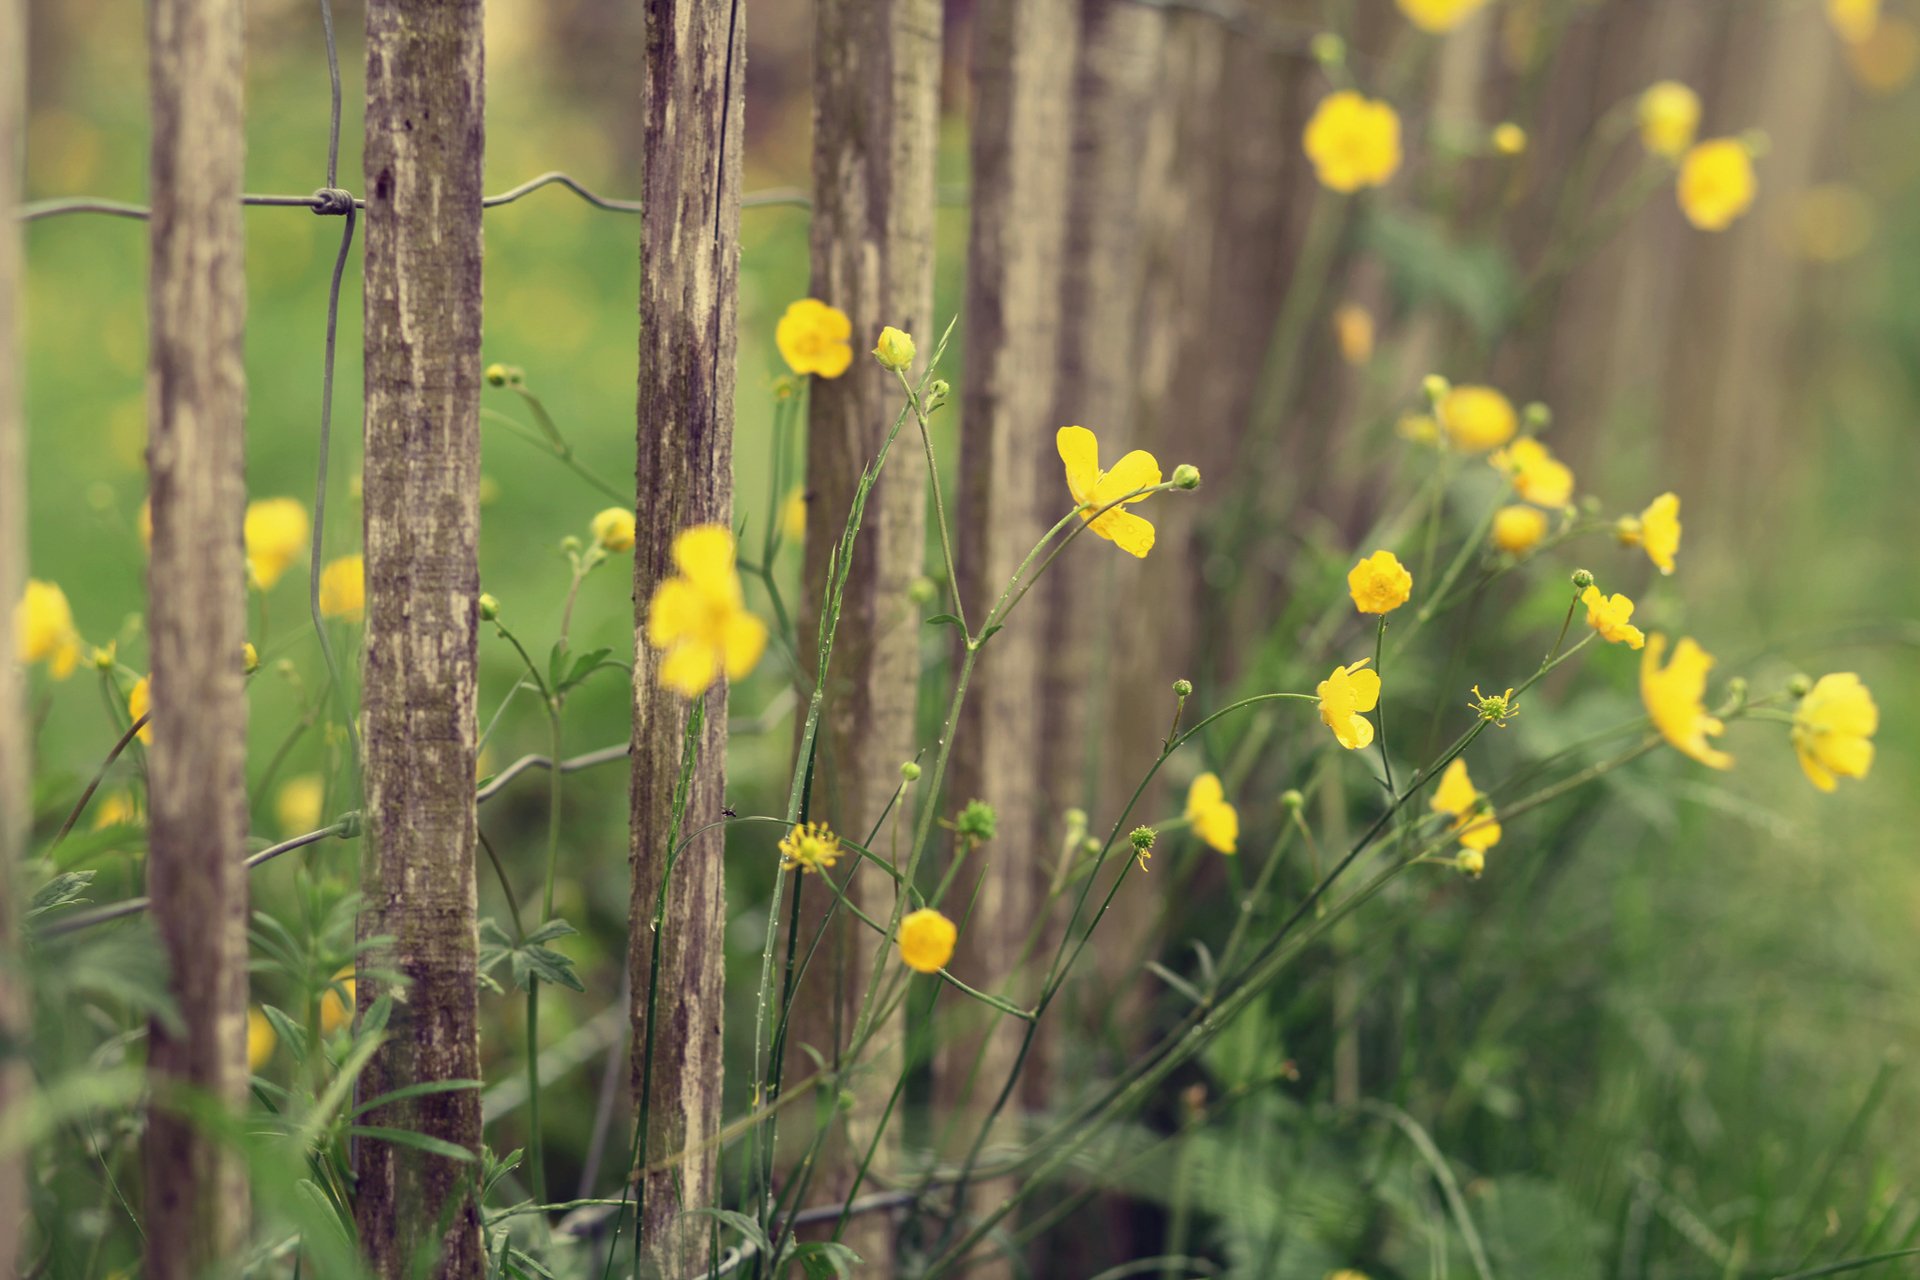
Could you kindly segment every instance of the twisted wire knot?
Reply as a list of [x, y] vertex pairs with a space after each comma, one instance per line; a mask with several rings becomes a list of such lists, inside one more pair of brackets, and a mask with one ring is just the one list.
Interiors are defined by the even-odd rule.
[[318, 216], [345, 216], [355, 209], [355, 199], [350, 192], [337, 188], [323, 187], [313, 193], [312, 212]]

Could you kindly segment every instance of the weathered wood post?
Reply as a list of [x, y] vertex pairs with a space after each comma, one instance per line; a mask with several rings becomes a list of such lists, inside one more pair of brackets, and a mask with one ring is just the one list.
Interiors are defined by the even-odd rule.
[[244, 480], [244, 330], [242, 5], [239, 0], [154, 0], [149, 9], [152, 132], [149, 330], [149, 464], [153, 532], [149, 572], [152, 714], [149, 893], [181, 1021], [176, 1030], [157, 1020], [150, 1024], [148, 1064], [155, 1090], [145, 1142], [145, 1270], [152, 1277], [197, 1277], [213, 1271], [242, 1245], [248, 1221], [246, 1175], [236, 1153], [178, 1109], [176, 1087], [237, 1108], [246, 1097], [247, 887], [243, 863], [247, 827], [246, 778]]
[[685, 1210], [713, 1204], [722, 1098], [724, 835], [717, 827], [724, 794], [727, 698], [724, 679], [711, 688], [681, 830], [703, 833], [679, 854], [668, 889], [654, 1032], [649, 1036], [648, 1009], [653, 982], [654, 914], [667, 866], [674, 791], [680, 773], [688, 703], [658, 682], [658, 657], [645, 642], [646, 612], [656, 584], [675, 573], [670, 551], [675, 535], [691, 525], [731, 522], [740, 171], [744, 104], [744, 0], [647, 0], [643, 98], [644, 125], [638, 364], [634, 715], [632, 744], [629, 948], [632, 1089], [636, 1111], [648, 1114], [648, 1163], [685, 1153], [678, 1166], [642, 1175], [640, 1229], [653, 1264], [672, 1276], [705, 1261], [708, 1232], [695, 1218], [674, 1224]]
[[[848, 313], [853, 325], [854, 363], [839, 379], [814, 379], [809, 404], [807, 479], [810, 519], [800, 636], [805, 670], [814, 670], [820, 607], [838, 537], [863, 469], [877, 453], [903, 398], [897, 377], [866, 354], [884, 324], [906, 330], [929, 355], [933, 345], [933, 254], [941, 21], [938, 0], [820, 0], [815, 9], [812, 294]], [[868, 500], [863, 537], [847, 578], [821, 734], [814, 813], [851, 838], [865, 839], [900, 781], [899, 765], [912, 757], [922, 627], [907, 590], [922, 566], [926, 535], [926, 462], [918, 440], [901, 439]], [[794, 1017], [790, 1072], [811, 1069], [797, 1046], [805, 1044], [830, 1058], [844, 1048], [872, 973], [873, 939], [839, 912]], [[863, 1092], [846, 1119], [851, 1144], [835, 1135], [816, 1158], [814, 1190], [822, 1200], [844, 1199], [887, 1100], [884, 1088]], [[878, 1274], [890, 1270], [890, 1233], [882, 1217], [855, 1220], [841, 1238]], [[877, 1080], [891, 1081], [902, 1067], [903, 1016], [876, 1030], [868, 1063]], [[878, 875], [855, 876], [852, 899], [876, 920], [889, 918], [894, 886]], [[903, 804], [875, 844], [882, 854], [911, 838], [912, 804]], [[820, 893], [807, 927], [809, 938], [822, 921], [830, 898]], [[874, 1167], [884, 1169], [895, 1142], [884, 1141]]]
[[[393, 939], [368, 960], [402, 974], [385, 1043], [361, 1078], [362, 1097], [426, 1081], [478, 1078], [475, 774], [484, 65], [481, 0], [370, 0], [366, 17], [365, 462], [366, 645], [363, 709], [367, 824], [361, 936]], [[421, 1247], [436, 1251], [439, 1277], [480, 1277], [484, 1266], [472, 1165], [369, 1139], [360, 1145], [357, 1223], [369, 1260], [383, 1278], [404, 1275]], [[368, 1123], [423, 1133], [477, 1154], [482, 1138], [477, 1090], [425, 1094], [378, 1109]], [[364, 977], [355, 985], [362, 1012], [386, 989]]]

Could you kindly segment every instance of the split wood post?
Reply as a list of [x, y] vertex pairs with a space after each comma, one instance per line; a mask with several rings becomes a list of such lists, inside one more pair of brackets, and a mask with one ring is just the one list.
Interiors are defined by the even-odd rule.
[[190, 1091], [217, 1105], [240, 1108], [247, 1092], [246, 1018], [247, 976], [245, 608], [244, 329], [242, 5], [239, 0], [156, 0], [150, 5], [151, 165], [148, 457], [153, 528], [149, 573], [151, 658], [150, 839], [148, 890], [180, 1022], [151, 1022], [147, 1065], [155, 1087], [145, 1140], [145, 1270], [152, 1278], [196, 1277], [220, 1268], [243, 1244], [248, 1224], [246, 1173], [238, 1153], [179, 1109], [177, 1091]]
[[[366, 641], [363, 710], [367, 823], [361, 936], [392, 939], [364, 960], [402, 975], [384, 1043], [359, 1082], [363, 1098], [428, 1081], [478, 1078], [475, 774], [484, 65], [481, 0], [370, 0], [366, 17], [365, 464]], [[360, 1143], [356, 1216], [363, 1247], [381, 1277], [405, 1276], [421, 1248], [434, 1252], [438, 1277], [478, 1278], [485, 1268], [473, 1165], [370, 1138]], [[478, 1092], [464, 1089], [423, 1095], [379, 1108], [366, 1123], [418, 1132], [478, 1154], [483, 1130]], [[355, 985], [362, 1013], [388, 988], [365, 975]]]

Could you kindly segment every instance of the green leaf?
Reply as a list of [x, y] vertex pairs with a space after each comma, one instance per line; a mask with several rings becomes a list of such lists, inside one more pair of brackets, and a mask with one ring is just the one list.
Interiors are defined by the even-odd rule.
[[274, 1029], [281, 1042], [285, 1044], [297, 1063], [305, 1063], [308, 1053], [308, 1040], [306, 1028], [277, 1007], [264, 1003], [260, 1009]]
[[565, 677], [556, 684], [555, 693], [563, 693], [577, 686], [596, 671], [604, 667], [621, 665], [607, 660], [614, 650], [608, 647], [594, 650], [579, 657], [568, 671]]
[[82, 896], [94, 878], [95, 872], [90, 870], [58, 874], [36, 890], [25, 913], [26, 919], [31, 920], [51, 910], [90, 901]]
[[475, 1079], [450, 1079], [446, 1080], [423, 1081], [397, 1089], [360, 1103], [348, 1113], [350, 1119], [387, 1105], [420, 1096], [482, 1088], [483, 1082]]
[[736, 1231], [764, 1257], [771, 1253], [771, 1243], [758, 1222], [752, 1217], [741, 1212], [713, 1207], [704, 1206], [686, 1211], [692, 1215], [709, 1216]]
[[852, 1274], [861, 1261], [861, 1257], [845, 1244], [828, 1241], [816, 1241], [801, 1244], [791, 1252], [791, 1260], [800, 1264], [808, 1280], [832, 1280]]
[[523, 953], [527, 958], [529, 968], [539, 979], [555, 985], [561, 985], [582, 993], [587, 989], [574, 972], [573, 962], [571, 958], [545, 947], [529, 946]]
[[563, 937], [575, 935], [579, 932], [567, 921], [563, 918], [556, 917], [536, 929], [524, 939], [524, 944], [530, 946], [544, 943]]
[[942, 613], [928, 617], [926, 621], [927, 625], [935, 625], [948, 624], [964, 631], [964, 625], [958, 617], [948, 613]]
[[472, 1162], [476, 1159], [471, 1151], [441, 1139], [412, 1131], [378, 1126], [349, 1125], [346, 1130], [350, 1135], [387, 1142], [394, 1145], [410, 1147], [439, 1157], [462, 1162]]

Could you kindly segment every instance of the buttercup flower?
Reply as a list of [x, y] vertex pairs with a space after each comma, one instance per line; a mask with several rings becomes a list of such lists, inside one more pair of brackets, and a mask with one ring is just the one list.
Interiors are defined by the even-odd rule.
[[1332, 319], [1337, 345], [1343, 359], [1350, 365], [1363, 365], [1371, 359], [1374, 350], [1375, 330], [1372, 314], [1364, 307], [1353, 303], [1346, 303], [1335, 309]]
[[95, 807], [95, 815], [92, 826], [95, 831], [121, 825], [138, 825], [141, 821], [138, 809], [133, 799], [128, 793], [116, 791], [102, 797]]
[[1456, 757], [1443, 773], [1430, 802], [1432, 811], [1455, 817], [1452, 829], [1463, 847], [1482, 853], [1500, 841], [1502, 832], [1485, 795], [1474, 788], [1464, 759]]
[[631, 550], [635, 544], [636, 525], [634, 512], [622, 507], [610, 507], [596, 514], [592, 519], [590, 527], [596, 543], [605, 550], [613, 554]]
[[1134, 491], [1159, 485], [1163, 479], [1157, 460], [1143, 449], [1125, 454], [1109, 471], [1098, 467], [1098, 441], [1093, 432], [1081, 426], [1067, 426], [1058, 430], [1055, 445], [1064, 464], [1067, 487], [1092, 531], [1132, 555], [1144, 558], [1154, 545], [1155, 533], [1152, 523], [1124, 509], [1151, 495], [1139, 494], [1097, 516], [1101, 509]]
[[334, 559], [322, 569], [319, 585], [319, 605], [322, 616], [354, 623], [363, 622], [365, 610], [364, 556], [355, 554]]
[[1355, 663], [1338, 667], [1316, 687], [1322, 720], [1332, 731], [1342, 746], [1350, 750], [1364, 749], [1374, 738], [1374, 726], [1362, 713], [1373, 710], [1378, 704], [1381, 682], [1377, 672], [1366, 668], [1367, 658]]
[[270, 1060], [277, 1043], [277, 1036], [272, 1024], [258, 1007], [250, 1007], [247, 1012], [247, 1058], [250, 1072], [257, 1072]]
[[910, 335], [892, 326], [884, 326], [872, 353], [880, 364], [891, 371], [904, 372], [911, 366], [916, 352], [914, 341]]
[[13, 611], [16, 659], [24, 665], [44, 661], [55, 680], [65, 680], [77, 666], [81, 655], [81, 641], [75, 626], [69, 602], [59, 585], [29, 578], [24, 592]]
[[356, 992], [353, 966], [349, 965], [336, 973], [320, 999], [320, 1022], [322, 1033], [328, 1035], [351, 1024], [355, 1013]]
[[735, 681], [750, 673], [764, 652], [768, 633], [764, 622], [747, 610], [735, 564], [735, 545], [731, 532], [721, 525], [702, 525], [682, 531], [675, 539], [671, 553], [679, 574], [657, 584], [647, 615], [647, 641], [660, 655], [660, 682], [690, 698], [702, 694], [722, 672]]
[[1616, 526], [1618, 538], [1623, 545], [1639, 545], [1662, 574], [1673, 573], [1682, 531], [1679, 515], [1680, 502], [1676, 494], [1669, 492], [1657, 497], [1639, 517], [1626, 517]]
[[820, 872], [835, 866], [841, 854], [839, 838], [823, 822], [811, 822], [792, 827], [776, 846], [782, 855], [781, 870], [797, 870], [803, 872]]
[[1548, 519], [1545, 513], [1531, 506], [1510, 505], [1497, 510], [1492, 527], [1492, 539], [1498, 548], [1516, 556], [1527, 553], [1544, 538], [1548, 528]]
[[318, 774], [303, 774], [289, 778], [276, 790], [274, 810], [277, 825], [282, 834], [289, 837], [317, 829], [322, 822], [325, 786]]
[[1643, 701], [1657, 730], [1674, 748], [1708, 766], [1724, 770], [1732, 767], [1734, 757], [1709, 745], [1707, 738], [1724, 732], [1723, 722], [1706, 712], [1703, 703], [1707, 674], [1714, 661], [1691, 637], [1683, 637], [1675, 647], [1671, 662], [1663, 668], [1659, 664], [1666, 650], [1667, 637], [1656, 632], [1648, 637], [1643, 651], [1640, 682]]
[[1684, 83], [1662, 80], [1643, 92], [1638, 102], [1637, 113], [1643, 145], [1649, 153], [1676, 160], [1692, 144], [1701, 114], [1701, 105], [1697, 94]]
[[1497, 469], [1509, 475], [1520, 498], [1540, 506], [1554, 508], [1564, 507], [1571, 501], [1575, 480], [1570, 468], [1553, 456], [1549, 447], [1530, 435], [1516, 440], [1510, 446], [1496, 451], [1490, 458], [1490, 463]]
[[1804, 696], [1794, 716], [1791, 738], [1800, 762], [1809, 780], [1823, 792], [1835, 791], [1838, 776], [1862, 779], [1869, 773], [1875, 751], [1871, 739], [1878, 727], [1878, 710], [1870, 694], [1855, 672], [1825, 674]]
[[950, 962], [957, 939], [957, 928], [951, 920], [933, 908], [923, 908], [907, 914], [901, 921], [898, 937], [898, 944], [902, 960], [909, 968], [924, 974], [936, 974]]
[[1517, 428], [1517, 416], [1509, 399], [1497, 390], [1486, 386], [1465, 385], [1449, 387], [1438, 401], [1437, 410], [1440, 424], [1455, 447], [1470, 452], [1480, 452], [1499, 447], [1512, 439]]
[[1339, 193], [1352, 193], [1362, 188], [1382, 185], [1394, 175], [1401, 163], [1400, 120], [1395, 110], [1385, 102], [1370, 100], [1348, 89], [1329, 94], [1319, 103], [1304, 129], [1304, 149], [1323, 185]]
[[1720, 138], [1699, 143], [1687, 151], [1682, 161], [1676, 191], [1679, 205], [1690, 223], [1701, 230], [1722, 231], [1748, 210], [1754, 199], [1757, 186], [1751, 155], [1738, 139]]
[[[138, 723], [142, 717], [149, 715], [151, 710], [150, 676], [141, 676], [129, 691], [127, 705], [130, 722]], [[150, 722], [138, 730], [137, 737], [144, 744], [151, 744], [153, 740], [152, 726]]]
[[1502, 122], [1493, 129], [1490, 136], [1490, 143], [1496, 152], [1505, 156], [1517, 156], [1525, 151], [1528, 139], [1525, 130], [1520, 126], [1512, 122]]
[[250, 579], [263, 591], [271, 589], [307, 547], [311, 527], [306, 507], [290, 496], [257, 500], [247, 506], [243, 523], [245, 551]]
[[781, 356], [796, 374], [813, 374], [830, 379], [840, 377], [851, 364], [853, 354], [850, 340], [852, 329], [850, 320], [844, 312], [817, 299], [807, 298], [790, 304], [776, 325], [775, 340]]
[[1881, 0], [1827, 0], [1826, 11], [1829, 22], [1840, 37], [1850, 44], [1862, 42], [1872, 36], [1880, 21]]
[[1364, 614], [1383, 615], [1403, 605], [1409, 599], [1413, 582], [1411, 574], [1391, 551], [1377, 550], [1370, 556], [1362, 559], [1351, 569], [1347, 578], [1350, 594], [1357, 609]]
[[1634, 602], [1623, 594], [1605, 595], [1596, 585], [1588, 585], [1582, 594], [1581, 601], [1587, 607], [1587, 623], [1608, 643], [1625, 643], [1631, 649], [1642, 649], [1644, 642], [1643, 633], [1629, 622], [1635, 608]]
[[1485, 4], [1487, 0], [1397, 0], [1398, 7], [1411, 23], [1429, 33], [1443, 33], [1454, 29]]
[[1206, 845], [1223, 854], [1234, 854], [1237, 850], [1239, 822], [1236, 808], [1225, 800], [1222, 782], [1215, 773], [1207, 772], [1196, 777], [1191, 785], [1186, 799], [1185, 816], [1194, 832]]

